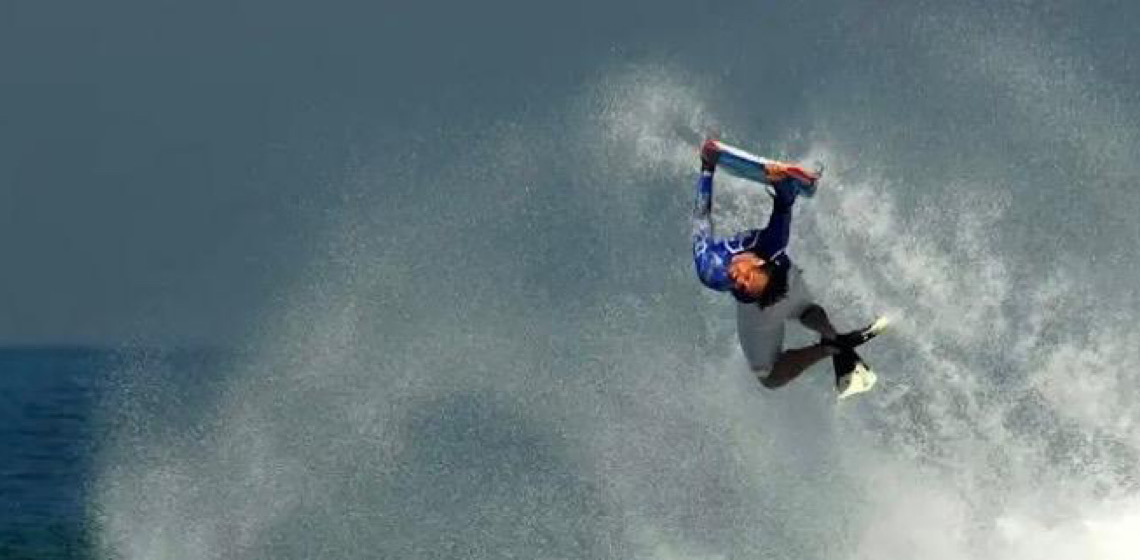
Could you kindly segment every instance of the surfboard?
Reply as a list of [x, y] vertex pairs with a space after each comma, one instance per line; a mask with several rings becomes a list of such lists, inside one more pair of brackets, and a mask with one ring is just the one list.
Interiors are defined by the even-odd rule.
[[799, 196], [813, 197], [817, 189], [818, 178], [822, 173], [822, 167], [809, 171], [798, 166], [759, 156], [738, 147], [714, 139], [710, 140], [716, 147], [719, 157], [716, 165], [736, 177], [770, 186], [777, 180], [789, 177], [798, 179], [797, 184], [800, 188]]

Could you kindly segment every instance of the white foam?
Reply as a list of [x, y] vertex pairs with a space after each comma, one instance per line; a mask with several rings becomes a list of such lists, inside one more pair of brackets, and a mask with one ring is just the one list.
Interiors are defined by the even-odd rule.
[[[696, 137], [713, 123], [703, 95], [666, 68], [637, 69], [608, 76], [580, 102], [570, 131], [562, 120], [506, 126], [422, 184], [426, 209], [366, 193], [334, 223], [330, 254], [270, 317], [254, 358], [231, 373], [229, 389], [203, 422], [170, 437], [140, 438], [138, 448], [118, 449], [95, 489], [107, 555], [128, 558], [494, 557], [723, 558], [750, 557], [890, 560], [1043, 559], [1116, 560], [1137, 549], [1135, 365], [1137, 341], [1129, 332], [1130, 310], [1107, 322], [1091, 315], [1071, 292], [1071, 270], [1028, 279], [1017, 274], [1020, 255], [1001, 254], [993, 242], [1008, 200], [962, 197], [960, 185], [922, 184], [923, 202], [910, 208], [893, 191], [889, 173], [861, 157], [820, 143], [808, 157], [829, 163], [819, 196], [798, 206], [793, 249], [817, 295], [841, 325], [854, 325], [885, 311], [898, 321], [864, 353], [881, 377], [875, 391], [836, 408], [827, 367], [776, 393], [760, 389], [736, 351], [729, 300], [701, 289], [690, 270], [686, 222], [696, 168]], [[758, 226], [770, 200], [751, 185], [718, 180], [718, 227]], [[388, 174], [364, 172], [367, 193], [383, 193]], [[440, 260], [463, 265], [458, 278], [428, 274]], [[575, 171], [547, 183], [540, 172], [560, 165]]]

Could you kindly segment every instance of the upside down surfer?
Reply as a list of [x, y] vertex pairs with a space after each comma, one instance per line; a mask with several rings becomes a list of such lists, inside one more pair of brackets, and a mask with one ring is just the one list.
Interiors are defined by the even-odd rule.
[[[801, 270], [792, 263], [786, 252], [789, 241], [793, 205], [801, 187], [814, 187], [820, 176], [795, 165], [765, 160], [762, 165], [765, 180], [774, 188], [773, 207], [766, 228], [740, 232], [728, 237], [715, 237], [712, 219], [713, 178], [721, 152], [718, 142], [709, 139], [701, 148], [701, 174], [696, 185], [696, 200], [692, 218], [693, 253], [698, 277], [710, 289], [730, 292], [737, 300], [737, 324], [739, 341], [750, 367], [764, 387], [775, 389], [795, 379], [811, 366], [827, 357], [834, 357], [838, 385], [849, 384], [852, 372], [872, 375], [853, 349], [872, 338], [887, 324], [882, 319], [862, 329], [843, 334], [838, 333], [824, 309], [814, 301], [804, 283]], [[783, 350], [784, 322], [793, 319], [821, 335], [820, 342], [803, 348]]]

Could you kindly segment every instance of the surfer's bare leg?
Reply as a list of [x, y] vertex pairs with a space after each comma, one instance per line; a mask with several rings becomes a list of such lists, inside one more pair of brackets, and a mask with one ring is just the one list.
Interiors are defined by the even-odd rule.
[[762, 385], [767, 388], [774, 389], [781, 387], [798, 377], [813, 365], [821, 360], [832, 356], [833, 352], [832, 348], [819, 344], [782, 352], [768, 375], [759, 378]]
[[[798, 377], [814, 364], [835, 354], [837, 350], [832, 346], [826, 346], [821, 343], [803, 348], [790, 350], [782, 352], [768, 375], [759, 379], [763, 385], [770, 389], [781, 387]], [[830, 340], [835, 338], [838, 334], [831, 322], [826, 312], [821, 306], [811, 304], [799, 317], [799, 321], [807, 328], [819, 333], [822, 338]]]
[[811, 305], [800, 315], [799, 320], [803, 326], [818, 333], [825, 339], [834, 339], [839, 334], [832, 324], [825, 310], [820, 305]]

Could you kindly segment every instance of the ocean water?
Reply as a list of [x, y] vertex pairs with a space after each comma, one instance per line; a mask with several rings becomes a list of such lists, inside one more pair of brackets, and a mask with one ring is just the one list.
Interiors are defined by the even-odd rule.
[[[456, 86], [402, 116], [422, 126], [372, 122], [378, 139], [346, 148], [332, 203], [308, 206], [312, 247], [253, 320], [257, 327], [222, 353], [50, 351], [5, 357], [15, 403], [4, 411], [15, 460], [4, 465], [4, 516], [0, 520], [8, 556], [151, 560], [363, 558], [438, 559], [510, 558], [859, 560], [1134, 560], [1140, 550], [1140, 376], [1140, 300], [1137, 296], [1140, 122], [1134, 35], [1128, 10], [1086, 10], [1079, 3], [919, 3], [886, 10], [872, 2], [823, 2], [806, 5], [740, 6], [743, 16], [694, 19], [692, 6], [667, 4], [634, 18], [562, 19], [580, 33], [544, 35], [544, 14], [521, 11], [531, 24], [493, 45], [477, 25], [454, 29], [432, 17], [414, 18], [425, 34], [442, 25], [463, 48], [441, 54], [458, 81], [485, 62], [490, 83], [513, 82], [511, 97]], [[747, 371], [735, 340], [733, 301], [702, 289], [693, 275], [688, 235], [698, 137], [710, 130], [761, 155], [823, 161], [828, 173], [815, 198], [797, 203], [791, 254], [841, 329], [886, 312], [896, 325], [862, 352], [880, 375], [874, 392], [836, 404], [826, 364], [778, 392], [763, 391]], [[718, 176], [715, 217], [720, 232], [763, 224], [770, 200], [753, 185]], [[613, 47], [577, 39], [615, 29]], [[402, 72], [403, 86], [438, 75]], [[809, 42], [794, 24], [819, 21]], [[813, 341], [792, 326], [789, 345]], [[476, 24], [502, 20], [471, 8]], [[358, 36], [330, 34], [354, 50]], [[382, 101], [344, 96], [359, 108]]]
[[[122, 398], [120, 372], [130, 371], [130, 364], [147, 364], [148, 378], [168, 372], [162, 383], [163, 391], [178, 391], [180, 401], [187, 404], [204, 399], [216, 382], [211, 375], [233, 356], [211, 349], [188, 350], [182, 349], [154, 350], [58, 346], [9, 348], [0, 351], [0, 394], [4, 400], [0, 412], [0, 447], [4, 450], [0, 471], [0, 559], [93, 558], [96, 527], [91, 523], [90, 501], [91, 475], [100, 446], [108, 438], [100, 421]], [[132, 382], [137, 388], [142, 377], [133, 377]]]
[[0, 389], [4, 402], [0, 410], [0, 448], [4, 449], [0, 488], [0, 558], [80, 558], [86, 547], [84, 528], [86, 495], [85, 484], [94, 442], [91, 421], [95, 388], [103, 381], [108, 355], [97, 350], [66, 349], [11, 349], [0, 352]]

